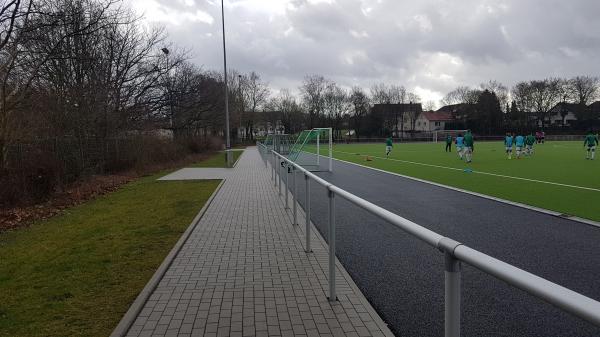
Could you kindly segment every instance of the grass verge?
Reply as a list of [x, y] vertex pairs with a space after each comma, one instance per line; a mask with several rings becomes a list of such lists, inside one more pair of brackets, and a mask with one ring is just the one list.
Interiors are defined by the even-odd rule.
[[220, 181], [156, 181], [160, 174], [140, 179], [126, 185], [117, 191], [98, 198], [85, 204], [69, 209], [62, 214], [47, 221], [39, 221], [30, 227], [0, 234], [0, 336], [105, 336], [109, 335], [140, 291], [218, 185]]
[[[225, 152], [218, 152], [207, 159], [189, 166], [189, 167], [208, 168], [216, 168], [225, 167], [226, 161]], [[233, 157], [233, 163], [236, 162], [243, 152], [243, 150], [231, 150]]]

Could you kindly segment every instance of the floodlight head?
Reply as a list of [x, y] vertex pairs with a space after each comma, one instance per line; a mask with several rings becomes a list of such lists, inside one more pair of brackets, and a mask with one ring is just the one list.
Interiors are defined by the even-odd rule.
[[168, 48], [164, 47], [166, 48], [162, 48], [161, 50], [165, 55], [169, 55], [170, 52]]

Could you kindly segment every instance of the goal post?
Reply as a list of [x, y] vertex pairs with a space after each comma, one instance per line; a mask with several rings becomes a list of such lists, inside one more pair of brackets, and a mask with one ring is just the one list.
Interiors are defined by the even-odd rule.
[[[332, 172], [333, 141], [332, 128], [314, 128], [314, 129], [302, 131], [297, 138], [287, 157], [297, 164], [306, 168], [311, 171], [327, 171]], [[328, 160], [326, 167], [322, 167], [322, 160], [321, 156]]]

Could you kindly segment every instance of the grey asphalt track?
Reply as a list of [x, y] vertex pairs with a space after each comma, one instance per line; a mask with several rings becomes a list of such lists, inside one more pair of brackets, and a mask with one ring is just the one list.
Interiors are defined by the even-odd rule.
[[[334, 161], [334, 173], [318, 172], [320, 177], [367, 200], [432, 230], [506, 262], [600, 301], [600, 228], [455, 191], [341, 162]], [[336, 198], [336, 212], [337, 256], [353, 278], [361, 290], [397, 336], [443, 336], [444, 279], [443, 256], [439, 251], [340, 198]], [[462, 307], [462, 336], [561, 336], [600, 336], [600, 328], [564, 312], [528, 294], [471, 267], [463, 264]], [[323, 236], [327, 239], [327, 195], [325, 189], [313, 182], [311, 186], [311, 219]], [[303, 207], [305, 191], [303, 179], [298, 174], [299, 199]]]

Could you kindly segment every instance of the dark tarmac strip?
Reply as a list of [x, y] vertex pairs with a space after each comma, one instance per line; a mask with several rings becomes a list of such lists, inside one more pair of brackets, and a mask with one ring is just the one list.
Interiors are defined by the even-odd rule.
[[[480, 251], [589, 297], [600, 300], [600, 228], [393, 175], [342, 162], [335, 160], [333, 173], [319, 172], [320, 177], [341, 188], [427, 228]], [[443, 253], [339, 197], [336, 200], [336, 232], [337, 256], [370, 302], [397, 336], [444, 336], [444, 266]], [[462, 336], [561, 336], [600, 336], [600, 327], [594, 326], [470, 266], [463, 264], [462, 282]], [[311, 219], [323, 236], [327, 239], [328, 213], [328, 201], [326, 189], [312, 181], [311, 186]], [[304, 180], [299, 173], [297, 177], [300, 204], [304, 207]]]

